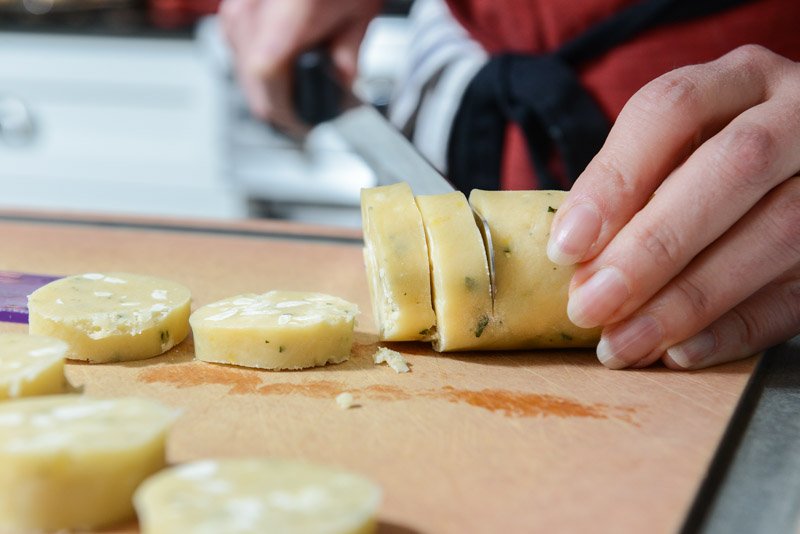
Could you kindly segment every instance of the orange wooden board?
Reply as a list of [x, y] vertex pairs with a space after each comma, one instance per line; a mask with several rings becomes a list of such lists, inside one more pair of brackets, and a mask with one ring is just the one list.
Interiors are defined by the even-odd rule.
[[[348, 468], [378, 481], [385, 493], [379, 517], [382, 532], [421, 533], [505, 532], [673, 532], [680, 526], [754, 364], [754, 359], [698, 372], [678, 373], [661, 368], [617, 372], [604, 369], [589, 352], [572, 351], [475, 353], [440, 356], [423, 344], [389, 344], [407, 355], [413, 372], [400, 376], [385, 366], [374, 366], [371, 359], [377, 344], [359, 245], [296, 238], [312, 230], [287, 227], [296, 236], [285, 239], [259, 236], [259, 230], [285, 232], [286, 226], [250, 222], [244, 227], [252, 234], [210, 233], [196, 225], [187, 231], [0, 220], [0, 270], [63, 275], [85, 272], [119, 270], [160, 276], [184, 283], [193, 290], [194, 308], [237, 293], [290, 289], [327, 292], [355, 302], [361, 307], [357, 339], [350, 361], [343, 364], [295, 372], [271, 372], [194, 362], [191, 338], [163, 356], [146, 361], [105, 365], [68, 364], [68, 379], [91, 395], [101, 397], [136, 395], [154, 398], [184, 411], [169, 439], [168, 458], [173, 462], [213, 457], [256, 456], [299, 458]], [[341, 391], [352, 391], [358, 407], [341, 411], [333, 399]], [[25, 326], [0, 322], [0, 331], [25, 331]], [[137, 533], [135, 522], [107, 532]]]

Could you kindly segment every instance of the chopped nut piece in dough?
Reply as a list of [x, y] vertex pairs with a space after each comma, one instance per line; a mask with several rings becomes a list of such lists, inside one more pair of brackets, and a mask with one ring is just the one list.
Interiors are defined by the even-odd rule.
[[354, 406], [354, 398], [352, 394], [348, 392], [345, 392], [338, 394], [335, 400], [340, 409], [346, 410]]
[[374, 363], [377, 364], [386, 363], [397, 373], [406, 373], [410, 371], [410, 369], [406, 360], [401, 353], [384, 347], [380, 347], [373, 357]]

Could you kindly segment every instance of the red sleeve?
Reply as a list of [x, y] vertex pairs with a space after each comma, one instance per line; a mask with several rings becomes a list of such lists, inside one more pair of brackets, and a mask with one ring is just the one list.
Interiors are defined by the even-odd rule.
[[[710, 61], [721, 56], [739, 46], [750, 43], [760, 44], [777, 53], [800, 62], [800, 31], [796, 28], [800, 17], [800, 3], [796, 0], [759, 0], [711, 16], [678, 24], [668, 25], [646, 32], [616, 48], [593, 62], [580, 66], [579, 71], [583, 84], [610, 119], [615, 119], [625, 103], [643, 85], [662, 74], [680, 66]], [[579, 2], [565, 2], [561, 0], [448, 0], [449, 7], [458, 21], [491, 53], [505, 52], [540, 53], [551, 51], [597, 22], [637, 0], [583, 0]], [[529, 189], [535, 184], [523, 137], [516, 127], [510, 126], [503, 162], [503, 187], [511, 189]]]

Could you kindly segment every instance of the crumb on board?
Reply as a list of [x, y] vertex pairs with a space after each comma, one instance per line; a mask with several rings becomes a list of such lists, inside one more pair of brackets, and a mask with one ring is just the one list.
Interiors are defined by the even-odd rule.
[[336, 402], [339, 408], [343, 410], [346, 410], [354, 406], [354, 398], [352, 394], [348, 392], [343, 392], [336, 396]]
[[410, 369], [407, 362], [401, 353], [381, 346], [373, 356], [374, 363], [376, 364], [386, 363], [397, 373], [406, 373], [410, 371]]

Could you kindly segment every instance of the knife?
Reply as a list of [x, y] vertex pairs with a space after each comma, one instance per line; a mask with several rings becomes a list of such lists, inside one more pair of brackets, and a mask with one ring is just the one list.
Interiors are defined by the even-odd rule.
[[[351, 91], [344, 88], [338, 81], [335, 69], [328, 53], [321, 49], [313, 49], [300, 55], [295, 62], [293, 94], [295, 112], [302, 122], [310, 126], [326, 122], [333, 126], [356, 154], [360, 156], [375, 173], [379, 184], [385, 184], [406, 181], [417, 195], [443, 194], [456, 190], [419, 152], [414, 145], [391, 124], [375, 107], [362, 101]], [[490, 229], [486, 219], [473, 210], [473, 215], [483, 240], [488, 262], [491, 299], [493, 306], [496, 294], [495, 259]]]
[[415, 194], [441, 194], [456, 190], [374, 106], [362, 102], [352, 91], [343, 88], [339, 82], [332, 62], [328, 53], [320, 49], [313, 49], [302, 54], [296, 59], [294, 77], [294, 103], [296, 115], [307, 125], [314, 126], [322, 122], [327, 122], [334, 126], [350, 147], [361, 157], [376, 174], [379, 185], [402, 181], [408, 182]]

